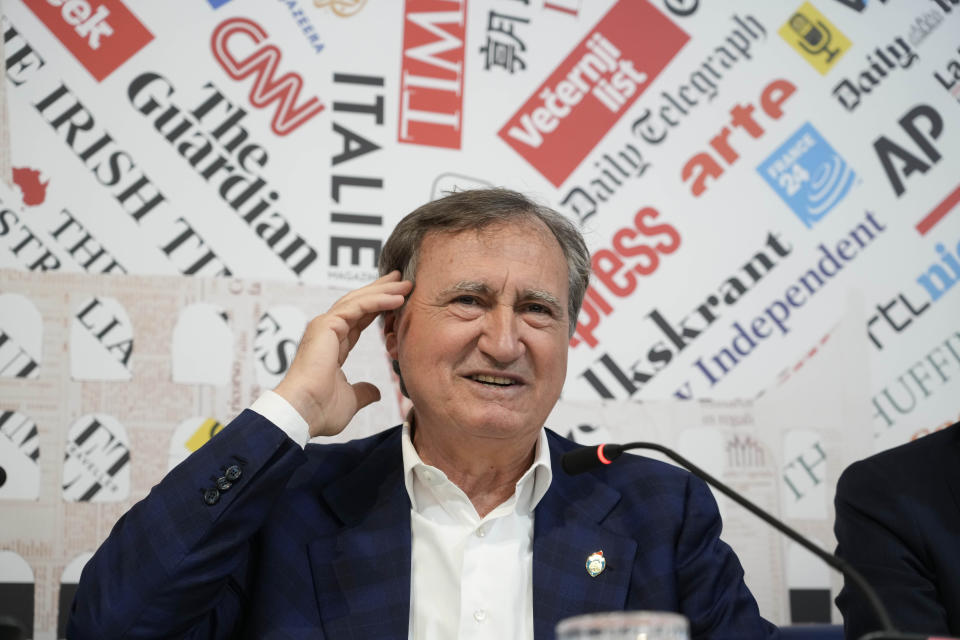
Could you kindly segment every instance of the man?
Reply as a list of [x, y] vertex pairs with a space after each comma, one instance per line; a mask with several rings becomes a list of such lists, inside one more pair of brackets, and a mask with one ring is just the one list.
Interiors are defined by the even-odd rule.
[[[382, 250], [379, 280], [348, 294], [309, 324], [292, 365], [281, 383], [172, 472], [121, 519], [84, 571], [71, 617], [72, 638], [155, 637], [226, 638], [550, 638], [559, 619], [582, 613], [626, 608], [681, 611], [691, 619], [692, 638], [761, 638], [771, 630], [742, 581], [742, 569], [732, 551], [718, 539], [721, 521], [706, 486], [674, 467], [641, 458], [580, 478], [560, 473], [559, 456], [576, 445], [542, 428], [560, 394], [566, 372], [567, 345], [589, 278], [589, 256], [579, 231], [561, 216], [513, 192], [497, 189], [461, 192], [422, 206], [399, 223]], [[343, 445], [303, 445], [311, 437], [339, 433], [360, 408], [378, 399], [379, 391], [367, 382], [349, 383], [340, 369], [361, 332], [382, 314], [386, 346], [413, 406], [407, 425]]]
[[[877, 591], [895, 626], [905, 631], [927, 634], [960, 636], [960, 422], [950, 427], [852, 464], [843, 472], [837, 486], [835, 531], [838, 542], [837, 554], [853, 565]], [[846, 638], [854, 639], [881, 627], [862, 592], [853, 585], [845, 584], [835, 601], [843, 615]]]

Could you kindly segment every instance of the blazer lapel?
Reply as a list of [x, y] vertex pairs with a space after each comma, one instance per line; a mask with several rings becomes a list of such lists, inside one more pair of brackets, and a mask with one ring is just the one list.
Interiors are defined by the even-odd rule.
[[411, 572], [410, 502], [403, 483], [399, 428], [395, 433], [371, 451], [353, 471], [326, 488], [323, 495], [334, 514], [344, 526], [330, 537], [316, 540], [308, 546], [318, 604], [326, 638], [406, 638], [408, 633]]
[[[534, 634], [536, 638], [552, 638], [556, 624], [562, 619], [579, 614], [624, 609], [637, 547], [636, 541], [604, 528], [601, 524], [620, 499], [620, 493], [597, 480], [588, 473], [573, 478], [562, 471], [560, 458], [562, 454], [556, 437], [551, 434], [550, 443], [553, 478], [550, 488], [536, 508], [535, 515], [533, 553], [533, 598]], [[592, 578], [586, 570], [587, 556], [601, 551], [606, 561], [605, 571]]]

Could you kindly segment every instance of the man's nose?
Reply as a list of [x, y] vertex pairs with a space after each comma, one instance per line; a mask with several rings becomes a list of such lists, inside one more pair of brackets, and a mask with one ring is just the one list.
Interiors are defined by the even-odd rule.
[[520, 358], [525, 351], [525, 344], [520, 340], [519, 327], [519, 316], [511, 306], [505, 305], [497, 305], [486, 314], [482, 333], [478, 343], [479, 350], [499, 363], [510, 363]]

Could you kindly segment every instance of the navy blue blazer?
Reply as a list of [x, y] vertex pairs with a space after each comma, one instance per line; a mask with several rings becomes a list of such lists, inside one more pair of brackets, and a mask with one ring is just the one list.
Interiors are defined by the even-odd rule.
[[[308, 446], [304, 451], [274, 425], [254, 412], [247, 411], [170, 473], [118, 521], [110, 535], [84, 569], [71, 613], [68, 636], [73, 639], [148, 638], [407, 638], [411, 568], [410, 503], [403, 484], [400, 428], [344, 444]], [[740, 562], [719, 536], [721, 525], [715, 502], [705, 485], [686, 472], [651, 459], [629, 456], [614, 469], [570, 478], [560, 470], [560, 455], [576, 444], [549, 432], [553, 482], [535, 512], [533, 552], [533, 608], [535, 637], [552, 638], [557, 621], [579, 613], [627, 609], [679, 611], [690, 618], [693, 638], [765, 638], [776, 630], [759, 615], [757, 605], [743, 582]], [[585, 570], [586, 556], [601, 549], [607, 560], [607, 570], [592, 579]], [[233, 483], [223, 490], [210, 491], [232, 466]]]
[[[852, 464], [842, 475], [837, 486], [835, 531], [838, 542], [837, 553], [857, 568], [877, 591], [896, 625], [903, 631], [960, 636], [960, 428], [959, 424]], [[854, 587], [846, 584], [835, 600], [843, 615], [846, 638], [858, 638], [865, 633], [879, 628], [879, 623], [863, 595]]]

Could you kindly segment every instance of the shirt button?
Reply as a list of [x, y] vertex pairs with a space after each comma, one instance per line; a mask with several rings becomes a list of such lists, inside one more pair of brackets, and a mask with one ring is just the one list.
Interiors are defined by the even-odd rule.
[[477, 609], [473, 614], [474, 619], [479, 623], [483, 622], [486, 618], [486, 611], [482, 609]]
[[485, 528], [486, 527], [480, 526], [476, 531], [476, 535], [481, 538], [485, 537], [485, 536], [487, 532]]

